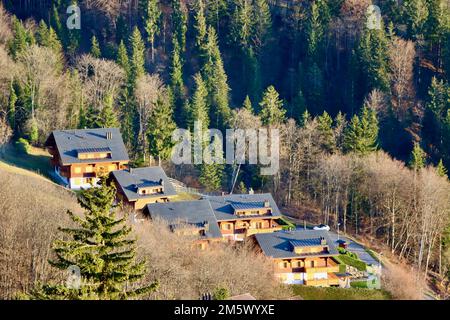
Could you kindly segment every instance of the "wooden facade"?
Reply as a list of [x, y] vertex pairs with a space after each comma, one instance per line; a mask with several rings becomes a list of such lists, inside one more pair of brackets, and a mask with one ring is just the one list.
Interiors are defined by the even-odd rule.
[[114, 179], [114, 182], [116, 186], [117, 192], [117, 200], [130, 207], [134, 210], [137, 211], [142, 211], [145, 207], [147, 204], [156, 203], [160, 203], [169, 202], [171, 198], [176, 197], [174, 196], [169, 196], [161, 194], [161, 196], [142, 197], [143, 198], [130, 200], [126, 197], [121, 185]]
[[258, 233], [271, 232], [278, 231], [283, 228], [275, 221], [278, 219], [271, 218], [267, 218], [251, 217], [253, 218], [246, 219], [219, 221], [219, 227], [223, 236], [226, 238], [234, 240], [244, 240], [245, 238]]
[[82, 187], [88, 185], [95, 185], [100, 175], [107, 175], [111, 172], [117, 170], [122, 170], [127, 167], [128, 161], [110, 161], [112, 162], [105, 161], [106, 157], [104, 155], [93, 153], [84, 153], [82, 157], [86, 162], [63, 165], [58, 150], [55, 146], [48, 146], [47, 149], [51, 156], [51, 165], [55, 168], [55, 172], [60, 176], [67, 179], [66, 181], [70, 188]]
[[274, 259], [274, 273], [276, 278], [285, 283], [293, 283], [302, 284], [310, 286], [339, 286], [339, 278], [334, 274], [339, 272], [339, 264], [331, 257], [312, 257], [310, 258], [296, 258]]

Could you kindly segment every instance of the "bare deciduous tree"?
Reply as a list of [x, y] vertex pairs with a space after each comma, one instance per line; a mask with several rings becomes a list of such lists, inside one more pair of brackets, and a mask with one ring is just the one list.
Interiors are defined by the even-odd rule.
[[118, 65], [112, 61], [103, 59], [98, 59], [88, 55], [83, 55], [78, 59], [77, 68], [84, 87], [85, 95], [88, 99], [87, 103], [89, 103], [97, 110], [101, 110], [106, 97], [110, 94], [114, 101], [122, 84], [125, 78], [124, 70]]
[[146, 161], [146, 156], [148, 152], [147, 135], [147, 130], [149, 122], [150, 117], [152, 113], [158, 102], [158, 99], [165, 93], [165, 89], [164, 85], [159, 76], [155, 74], [156, 75], [145, 75], [139, 78], [136, 85], [135, 95], [138, 103], [137, 107], [137, 111], [139, 118], [139, 134], [138, 132], [139, 139], [142, 144], [142, 149], [143, 153], [144, 161]]
[[404, 120], [407, 114], [408, 108], [412, 107], [413, 100], [415, 95], [414, 90], [413, 78], [414, 74], [413, 66], [416, 53], [414, 44], [412, 41], [406, 40], [396, 37], [391, 43], [388, 50], [391, 72], [392, 102], [393, 109], [399, 120]]

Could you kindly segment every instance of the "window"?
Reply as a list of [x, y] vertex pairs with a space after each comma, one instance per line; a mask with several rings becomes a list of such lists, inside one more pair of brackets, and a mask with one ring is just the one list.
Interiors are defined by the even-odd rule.
[[227, 223], [223, 224], [222, 225], [222, 229], [227, 230], [231, 230], [231, 224]]
[[262, 229], [264, 225], [263, 222], [257, 222], [256, 225], [257, 230], [258, 229]]
[[74, 167], [74, 172], [77, 173], [81, 173], [81, 167]]
[[315, 261], [311, 261], [311, 266], [313, 269], [315, 265]]

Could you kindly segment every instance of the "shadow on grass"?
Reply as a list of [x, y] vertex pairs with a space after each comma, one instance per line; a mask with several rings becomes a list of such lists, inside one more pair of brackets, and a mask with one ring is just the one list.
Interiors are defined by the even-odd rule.
[[50, 163], [50, 157], [43, 154], [35, 154], [34, 151], [40, 149], [32, 149], [30, 153], [25, 153], [19, 152], [15, 146], [10, 144], [4, 148], [3, 152], [0, 152], [0, 160], [10, 165], [18, 167], [27, 170], [31, 171], [44, 176], [52, 180], [54, 180], [51, 174], [52, 169]]

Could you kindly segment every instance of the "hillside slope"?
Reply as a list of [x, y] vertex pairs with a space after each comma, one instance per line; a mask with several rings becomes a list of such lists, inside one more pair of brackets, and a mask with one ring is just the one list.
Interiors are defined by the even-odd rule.
[[45, 281], [59, 276], [49, 265], [47, 261], [51, 256], [51, 243], [58, 235], [57, 227], [69, 224], [67, 213], [67, 209], [79, 212], [79, 208], [74, 194], [36, 174], [1, 163], [0, 164], [0, 299], [11, 298], [19, 291], [27, 290], [34, 281]]

